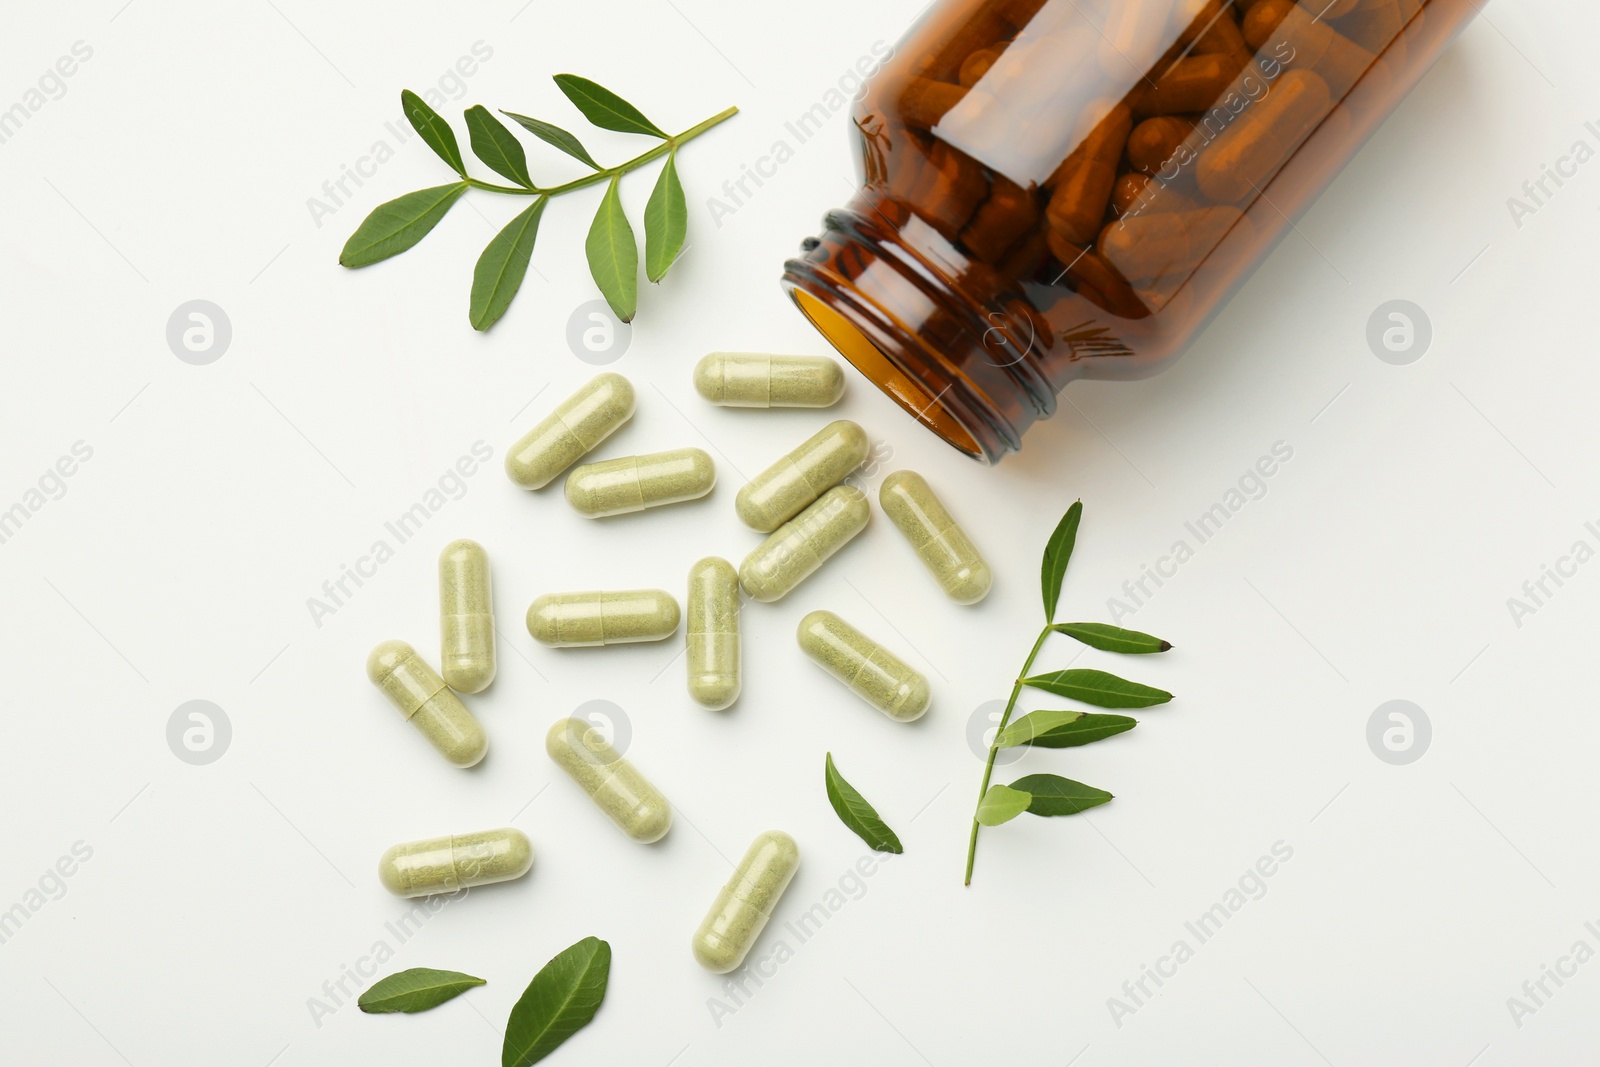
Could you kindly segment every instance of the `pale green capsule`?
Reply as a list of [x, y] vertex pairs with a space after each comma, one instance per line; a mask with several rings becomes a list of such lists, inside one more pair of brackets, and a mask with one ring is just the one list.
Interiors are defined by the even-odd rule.
[[745, 524], [761, 532], [770, 532], [794, 516], [859, 467], [867, 459], [871, 443], [862, 427], [848, 420], [836, 420], [825, 427], [750, 481], [736, 495], [736, 512]]
[[696, 447], [644, 455], [623, 457], [580, 466], [572, 471], [565, 483], [565, 497], [578, 512], [590, 517], [602, 517], [634, 512], [654, 507], [701, 498], [710, 492], [716, 481], [715, 465], [707, 453]]
[[441, 624], [441, 675], [453, 690], [465, 693], [479, 693], [491, 683], [496, 673], [496, 654], [489, 558], [484, 548], [473, 540], [461, 539], [449, 543], [442, 552], [439, 561], [440, 618]]
[[803, 651], [831, 674], [846, 684], [851, 691], [892, 719], [905, 722], [917, 719], [927, 711], [932, 695], [927, 679], [865, 634], [830, 611], [818, 610], [805, 615], [798, 626], [797, 639]]
[[692, 697], [703, 706], [715, 710], [725, 709], [737, 699], [741, 688], [740, 643], [740, 601], [738, 577], [731, 564], [719, 557], [707, 557], [691, 566], [688, 584], [686, 634], [688, 689]]
[[558, 646], [587, 646], [662, 640], [676, 631], [680, 618], [680, 608], [675, 598], [662, 589], [617, 591], [590, 591], [540, 595], [528, 608], [526, 622], [530, 634], [543, 644]]
[[667, 800], [637, 769], [616, 753], [599, 730], [580, 718], [565, 718], [553, 724], [546, 738], [547, 753], [627, 836], [641, 843], [656, 842], [669, 831], [672, 811]]
[[750, 950], [794, 875], [799, 863], [799, 851], [794, 839], [782, 831], [767, 831], [756, 838], [732, 876], [722, 889], [693, 938], [692, 945], [694, 956], [701, 965], [714, 973], [725, 973], [738, 967]]
[[893, 472], [881, 484], [879, 496], [884, 513], [906, 538], [919, 558], [950, 598], [961, 604], [975, 604], [986, 596], [993, 584], [990, 568], [966, 533], [954, 520], [922, 476], [911, 470]]
[[741, 585], [753, 599], [763, 602], [776, 601], [793, 589], [867, 526], [870, 516], [870, 507], [864, 494], [851, 486], [839, 486], [829, 491], [795, 518], [775, 531], [742, 562], [739, 573]]
[[505, 462], [506, 472], [512, 481], [525, 489], [534, 490], [546, 485], [625, 423], [634, 413], [636, 402], [635, 392], [630, 382], [619, 374], [607, 372], [598, 375], [569, 397], [508, 450]]
[[395, 845], [385, 852], [379, 862], [379, 878], [386, 889], [400, 897], [415, 897], [448, 892], [519, 878], [528, 872], [533, 862], [532, 846], [525, 834], [514, 828], [503, 828], [460, 835], [452, 835]]
[[845, 377], [838, 363], [828, 358], [747, 353], [718, 352], [707, 355], [697, 364], [694, 374], [695, 389], [708, 401], [721, 406], [755, 408], [789, 407], [798, 408], [826, 408], [837, 402], [845, 390]]
[[481, 726], [439, 675], [404, 641], [388, 641], [378, 645], [369, 656], [367, 670], [369, 678], [446, 759], [457, 766], [470, 767], [481, 761], [487, 750], [487, 738]]

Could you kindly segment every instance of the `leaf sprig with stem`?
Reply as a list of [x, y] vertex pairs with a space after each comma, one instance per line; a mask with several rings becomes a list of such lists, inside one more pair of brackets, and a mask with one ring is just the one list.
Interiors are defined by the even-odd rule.
[[1035, 710], [1013, 723], [1011, 717], [1024, 686], [1099, 707], [1124, 709], [1147, 707], [1171, 701], [1173, 694], [1098, 670], [1072, 669], [1033, 674], [1034, 663], [1050, 634], [1060, 633], [1098, 650], [1128, 654], [1160, 653], [1171, 649], [1170, 643], [1150, 635], [1099, 623], [1058, 623], [1054, 621], [1064, 575], [1074, 549], [1082, 512], [1081, 500], [1068, 509], [1048, 541], [1042, 560], [1041, 581], [1045, 621], [1013, 686], [988, 754], [970, 835], [964, 883], [971, 884], [980, 827], [1000, 825], [1024, 813], [1049, 817], [1075, 814], [1110, 801], [1113, 794], [1054, 774], [1029, 774], [1008, 784], [990, 784], [999, 749], [1026, 745], [1043, 748], [1074, 747], [1096, 742], [1133, 728], [1137, 721], [1129, 716], [1067, 710]]
[[665, 161], [644, 212], [646, 278], [659, 283], [683, 249], [687, 225], [686, 198], [675, 166], [678, 148], [738, 113], [733, 106], [675, 135], [666, 133], [633, 105], [597, 83], [569, 73], [553, 76], [558, 88], [592, 124], [603, 129], [653, 138], [661, 142], [615, 167], [601, 167], [575, 135], [546, 121], [511, 112], [501, 112], [535, 137], [588, 167], [593, 172], [556, 185], [542, 186], [533, 181], [522, 144], [510, 130], [481, 104], [467, 109], [464, 116], [473, 155], [512, 186], [470, 177], [454, 131], [426, 102], [409, 90], [401, 92], [402, 111], [426, 144], [457, 173], [458, 181], [409, 193], [376, 207], [346, 242], [339, 260], [347, 269], [368, 266], [408, 250], [427, 235], [469, 188], [534, 199], [496, 235], [480, 255], [473, 275], [468, 318], [475, 330], [486, 331], [506, 312], [526, 274], [543, 212], [550, 199], [605, 182], [607, 187], [584, 247], [590, 271], [611, 309], [624, 323], [632, 320], [637, 310], [639, 254], [635, 234], [621, 205], [620, 187], [623, 176], [665, 156]]

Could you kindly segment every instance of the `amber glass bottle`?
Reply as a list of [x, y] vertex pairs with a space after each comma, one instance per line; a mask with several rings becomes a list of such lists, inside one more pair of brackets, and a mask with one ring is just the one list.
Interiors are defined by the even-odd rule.
[[1151, 374], [1173, 360], [1415, 83], [1476, 9], [1466, 0], [940, 0], [904, 38], [858, 102], [853, 117], [863, 188], [787, 266], [782, 284], [809, 319], [860, 370], [951, 445], [988, 463], [1017, 448], [1028, 425], [1053, 412], [1058, 391], [1077, 377], [1130, 378]]

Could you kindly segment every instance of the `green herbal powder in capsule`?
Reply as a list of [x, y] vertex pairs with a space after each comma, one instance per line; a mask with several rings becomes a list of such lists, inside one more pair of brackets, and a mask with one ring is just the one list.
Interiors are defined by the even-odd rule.
[[830, 611], [818, 610], [805, 615], [798, 626], [797, 639], [803, 651], [831, 674], [846, 684], [851, 691], [888, 716], [898, 721], [910, 721], [921, 717], [930, 705], [931, 691], [926, 678], [860, 631]]
[[770, 532], [794, 516], [859, 467], [867, 459], [871, 443], [862, 427], [848, 420], [838, 420], [831, 423], [754, 478], [737, 493], [736, 512], [746, 525], [760, 532]]
[[829, 491], [795, 518], [775, 531], [742, 562], [739, 573], [742, 586], [753, 599], [762, 602], [776, 601], [788, 593], [865, 528], [870, 520], [870, 507], [864, 494], [851, 486], [839, 486]]
[[716, 480], [715, 464], [707, 453], [696, 447], [645, 455], [623, 457], [580, 466], [572, 471], [565, 483], [565, 497], [578, 512], [590, 517], [602, 517], [634, 512], [658, 506], [701, 498], [710, 492]]
[[508, 450], [505, 462], [506, 473], [515, 484], [530, 490], [541, 488], [598, 445], [631, 417], [635, 410], [636, 398], [631, 382], [619, 374], [608, 372], [598, 375], [568, 398]]
[[404, 641], [388, 641], [378, 645], [369, 656], [367, 670], [369, 678], [446, 759], [457, 766], [470, 767], [482, 760], [487, 750], [487, 739], [481, 726], [439, 675]]
[[658, 589], [619, 591], [588, 591], [540, 595], [528, 608], [526, 623], [530, 634], [541, 643], [556, 646], [587, 646], [662, 640], [676, 631], [680, 618], [679, 604], [671, 594]]
[[950, 598], [961, 604], [974, 604], [986, 596], [992, 585], [991, 570], [971, 540], [951, 516], [923, 477], [915, 472], [907, 470], [891, 473], [881, 484], [879, 496], [884, 513], [906, 538], [919, 558]]
[[741, 686], [740, 661], [740, 597], [737, 573], [729, 562], [717, 557], [708, 557], [695, 562], [689, 573], [687, 602], [686, 653], [689, 694], [702, 706], [715, 710], [725, 709], [737, 699]]
[[844, 392], [845, 378], [839, 364], [829, 358], [721, 352], [708, 354], [695, 366], [694, 387], [707, 401], [721, 406], [755, 408], [787, 407], [802, 408], [826, 408], [837, 402]]
[[447, 545], [439, 557], [439, 582], [441, 637], [441, 675], [453, 690], [465, 693], [479, 693], [491, 683], [496, 673], [495, 631], [492, 613], [490, 567], [487, 553], [481, 544], [462, 538]]
[[693, 938], [692, 947], [696, 961], [714, 973], [725, 973], [738, 967], [750, 950], [793, 877], [799, 863], [799, 850], [792, 837], [780, 831], [768, 831], [757, 837], [730, 879], [722, 889]]
[[379, 862], [379, 878], [387, 890], [400, 897], [415, 897], [448, 892], [519, 878], [528, 872], [533, 862], [533, 849], [527, 837], [516, 828], [503, 828], [460, 835], [453, 835], [395, 845], [385, 852]]
[[627, 836], [641, 843], [655, 842], [665, 836], [671, 825], [671, 810], [667, 799], [637, 769], [615, 752], [601, 732], [581, 718], [565, 718], [555, 723], [546, 735], [547, 753]]

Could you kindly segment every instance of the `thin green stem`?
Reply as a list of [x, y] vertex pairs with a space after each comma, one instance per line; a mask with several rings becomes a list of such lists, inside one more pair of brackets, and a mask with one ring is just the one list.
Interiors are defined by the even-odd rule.
[[[1021, 691], [1023, 680], [1029, 676], [1032, 666], [1046, 639], [1053, 631], [1052, 625], [1048, 623], [1041, 631], [1019, 673], [996, 730], [995, 741], [990, 746], [978, 799], [980, 803], [989, 790], [990, 782], [998, 750], [998, 739], [1008, 724]], [[964, 885], [970, 885], [974, 864], [980, 826], [975, 813], [970, 834]]]
[[731, 107], [676, 135], [670, 137], [650, 149], [623, 163], [554, 187], [525, 187], [500, 185], [468, 177], [464, 180], [472, 188], [513, 195], [534, 196], [540, 195], [553, 197], [607, 181], [615, 176], [628, 173], [662, 156], [702, 134], [738, 113], [738, 107]]

